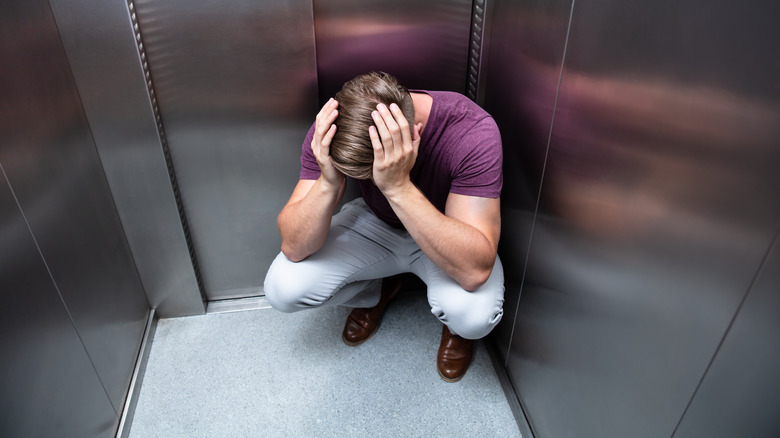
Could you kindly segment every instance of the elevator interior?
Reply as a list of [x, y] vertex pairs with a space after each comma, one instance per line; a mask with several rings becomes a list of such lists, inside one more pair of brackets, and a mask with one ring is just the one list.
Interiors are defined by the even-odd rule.
[[421, 2], [270, 0], [0, 0], [0, 270], [3, 436], [111, 436], [130, 402], [128, 392], [142, 340], [154, 318], [204, 314], [207, 303], [262, 295], [262, 279], [280, 244], [274, 220], [297, 180], [299, 145], [319, 106], [352, 76], [372, 69], [392, 72], [411, 88], [459, 91], [473, 98], [496, 118], [504, 143], [501, 256], [507, 272], [505, 318], [489, 339], [500, 359], [521, 420], [535, 437], [778, 436], [780, 430], [780, 189], [780, 51], [779, 4], [770, 0], [661, 2], [602, 0], [441, 0]]

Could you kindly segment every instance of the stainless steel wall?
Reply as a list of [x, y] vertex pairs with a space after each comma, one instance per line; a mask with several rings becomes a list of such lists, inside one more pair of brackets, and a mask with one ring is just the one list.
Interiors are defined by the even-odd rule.
[[[776, 3], [757, 1], [736, 4], [721, 2], [621, 2], [608, 0], [591, 2], [496, 1], [485, 105], [496, 117], [505, 139], [505, 174], [512, 179], [505, 184], [502, 256], [521, 276], [507, 277], [509, 301], [522, 292], [516, 314], [510, 308], [495, 338], [505, 353], [507, 369], [537, 437], [672, 436], [681, 420], [680, 436], [699, 429], [730, 437], [713, 427], [700, 428], [708, 417], [700, 409], [718, 403], [711, 395], [735, 394], [723, 379], [730, 372], [763, 371], [762, 379], [776, 379], [776, 374], [764, 368], [735, 365], [736, 346], [715, 355], [762, 263], [780, 221], [780, 180], [776, 171], [780, 158], [780, 99], [776, 78], [780, 71], [776, 58], [780, 36], [772, 21], [778, 14]], [[743, 425], [778, 395], [774, 386], [764, 398], [749, 400], [735, 415]], [[755, 336], [773, 336], [779, 320], [776, 314], [759, 325], [748, 325]], [[776, 436], [776, 424], [764, 416], [756, 436]], [[768, 262], [758, 279], [773, 278], [776, 266]], [[743, 333], [729, 336], [725, 345], [749, 338]], [[776, 357], [747, 346], [755, 354], [778, 362]], [[714, 357], [712, 372], [696, 392]]]
[[679, 425], [674, 437], [732, 437], [736, 436], [767, 437], [777, 436], [780, 431], [780, 417], [776, 414], [780, 403], [780, 358], [780, 307], [780, 240], [777, 236], [750, 290], [733, 321], [726, 336]]
[[111, 436], [117, 424], [147, 319], [149, 308], [122, 231], [48, 2], [0, 2], [0, 99], [0, 294], [2, 301], [2, 380], [0, 396], [2, 436]]
[[134, 4], [169, 148], [207, 297], [211, 300], [261, 294], [265, 272], [281, 247], [275, 218], [288, 198], [297, 179], [299, 147], [317, 109], [313, 18], [311, 2], [306, 0], [225, 2], [213, 0], [164, 2], [144, 0]]
[[484, 61], [482, 93], [485, 101], [480, 102], [493, 116], [500, 128], [504, 150], [504, 186], [502, 192], [502, 235], [500, 243], [500, 253], [504, 264], [510, 267], [505, 269], [506, 286], [504, 319], [494, 332], [493, 339], [497, 340], [496, 345], [505, 358], [514, 332], [514, 324], [529, 248], [552, 123], [571, 8], [571, 0], [541, 1], [519, 2], [501, 1], [488, 2], [489, 44], [489, 57]]
[[179, 316], [203, 313], [205, 308], [179, 214], [148, 90], [128, 4], [122, 1], [84, 0], [50, 0], [62, 41], [97, 149], [143, 285], [151, 305], [160, 317]]
[[0, 385], [0, 435], [7, 437], [51, 436], [82, 437], [112, 437], [117, 416], [66, 309], [13, 196], [4, 174], [0, 173], [0, 285], [0, 350], [3, 356], [0, 366], [2, 381]]

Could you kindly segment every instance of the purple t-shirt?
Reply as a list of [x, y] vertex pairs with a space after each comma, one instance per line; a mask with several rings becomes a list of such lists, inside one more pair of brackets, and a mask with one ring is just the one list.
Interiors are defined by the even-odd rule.
[[[431, 95], [433, 101], [428, 121], [422, 134], [417, 159], [410, 173], [411, 180], [440, 212], [444, 212], [448, 193], [489, 198], [499, 198], [502, 186], [502, 146], [499, 130], [492, 117], [479, 106], [464, 96], [455, 92], [411, 90]], [[394, 227], [404, 228], [381, 191], [369, 180], [358, 181], [365, 202], [378, 217]], [[320, 175], [319, 167], [311, 149], [314, 130], [313, 124], [305, 139], [302, 147], [300, 179], [317, 179]]]

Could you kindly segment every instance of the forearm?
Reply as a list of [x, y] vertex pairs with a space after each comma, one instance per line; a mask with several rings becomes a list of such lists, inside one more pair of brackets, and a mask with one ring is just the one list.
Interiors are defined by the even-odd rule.
[[457, 219], [449, 217], [440, 212], [413, 184], [409, 183], [399, 190], [386, 196], [392, 208], [410, 234], [427, 256], [441, 269], [467, 290], [472, 291], [480, 287], [488, 278], [495, 262], [496, 248], [486, 236], [476, 228]]
[[302, 260], [321, 248], [327, 237], [333, 213], [344, 192], [344, 183], [339, 188], [328, 184], [320, 178], [313, 185], [306, 195], [299, 200], [287, 204], [280, 213], [277, 220], [278, 227], [282, 238], [282, 251], [289, 260], [296, 262]]

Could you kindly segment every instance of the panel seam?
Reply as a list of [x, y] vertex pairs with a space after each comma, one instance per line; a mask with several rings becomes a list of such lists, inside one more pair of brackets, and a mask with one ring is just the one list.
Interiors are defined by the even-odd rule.
[[670, 437], [674, 438], [681, 424], [697, 395], [713, 364], [724, 344], [752, 289], [763, 271], [766, 264], [780, 238], [780, 228], [778, 228], [765, 253], [757, 269], [755, 274], [742, 297], [738, 306], [706, 367], [695, 388]]
[[[557, 107], [564, 70], [566, 56], [576, 0], [572, 0], [566, 36], [562, 55], [561, 64], [550, 126], [542, 169], [539, 188], [528, 242], [525, 261], [521, 278], [520, 291], [521, 298], [526, 279], [526, 274], [529, 262], [532, 244], [539, 208], [548, 158]], [[519, 297], [514, 314], [515, 315], [510, 336], [507, 353], [504, 363], [505, 367], [508, 366], [508, 362], [517, 321], [520, 301]]]
[[120, 414], [113, 402], [104, 383], [82, 336], [78, 329], [77, 325], [56, 281], [37, 240], [33, 231], [10, 181], [1, 163], [0, 164], [0, 171], [7, 184], [16, 205], [35, 246], [39, 256], [41, 259], [58, 296], [69, 319], [76, 335], [86, 355], [91, 367], [103, 390], [109, 403], [116, 415]]

